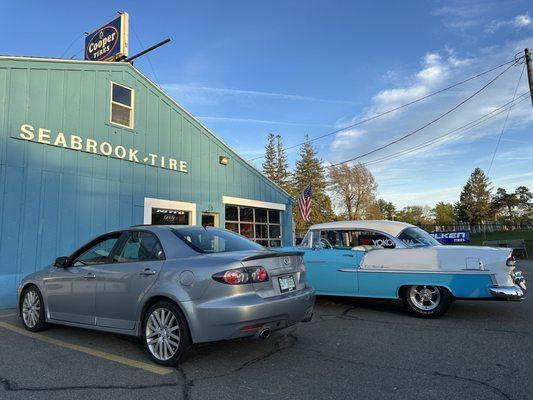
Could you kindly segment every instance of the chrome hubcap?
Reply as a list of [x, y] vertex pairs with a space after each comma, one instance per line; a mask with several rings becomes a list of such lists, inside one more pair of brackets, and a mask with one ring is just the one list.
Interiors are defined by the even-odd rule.
[[179, 347], [180, 341], [180, 329], [178, 321], [174, 314], [169, 310], [165, 308], [158, 308], [151, 313], [146, 324], [145, 339], [148, 347], [152, 355], [158, 359], [164, 361], [173, 357], [176, 353]]
[[440, 292], [436, 287], [432, 286], [413, 286], [410, 290], [410, 299], [415, 306], [421, 310], [430, 311], [436, 308], [440, 301]]
[[34, 290], [29, 290], [25, 295], [23, 302], [22, 309], [22, 314], [24, 322], [29, 328], [33, 328], [37, 323], [39, 319], [40, 313], [40, 302], [39, 298], [37, 294]]

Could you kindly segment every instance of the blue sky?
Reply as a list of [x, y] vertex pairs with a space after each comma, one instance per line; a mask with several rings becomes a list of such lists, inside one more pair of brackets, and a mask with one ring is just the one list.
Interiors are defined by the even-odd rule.
[[[247, 1], [183, 1], [1, 2], [2, 54], [82, 58], [83, 32], [93, 30], [114, 17], [116, 10], [127, 10], [130, 15], [130, 55], [168, 36], [172, 42], [134, 64], [227, 143], [248, 159], [263, 155], [267, 133], [281, 133], [287, 146], [300, 143], [305, 134], [315, 137], [427, 94], [509, 60], [526, 47], [533, 47], [533, 7], [529, 1], [286, 1], [265, 2]], [[401, 207], [410, 204], [432, 205], [440, 200], [455, 202], [464, 183], [474, 168], [488, 169], [506, 114], [502, 113], [470, 131], [457, 133], [418, 151], [369, 165], [377, 180], [379, 196]], [[334, 163], [359, 155], [401, 136], [431, 120], [477, 90], [500, 71], [487, 75], [408, 108], [315, 142], [324, 163]], [[533, 186], [533, 110], [530, 102], [524, 101], [512, 109], [490, 175], [494, 187], [513, 189], [519, 185]], [[368, 162], [423, 143], [479, 117], [511, 100], [522, 69], [521, 65], [512, 68], [486, 90], [447, 117], [410, 138], [360, 160]], [[527, 92], [527, 80], [524, 73], [517, 94]], [[297, 154], [294, 149], [288, 153], [292, 165]]]

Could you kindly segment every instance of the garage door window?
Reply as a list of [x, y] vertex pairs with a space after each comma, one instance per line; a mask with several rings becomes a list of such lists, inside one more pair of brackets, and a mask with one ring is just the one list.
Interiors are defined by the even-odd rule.
[[269, 209], [234, 205], [226, 205], [225, 211], [226, 219], [226, 229], [236, 232], [264, 246], [273, 247], [277, 247], [281, 246], [281, 241], [282, 237], [281, 230], [281, 211]]

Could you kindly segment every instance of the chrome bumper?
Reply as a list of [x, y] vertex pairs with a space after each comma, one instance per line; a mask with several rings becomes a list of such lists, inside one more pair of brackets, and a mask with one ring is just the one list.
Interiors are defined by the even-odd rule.
[[489, 289], [490, 293], [496, 298], [506, 300], [522, 301], [525, 297], [526, 289], [526, 283], [520, 271], [514, 271], [512, 275], [513, 276], [514, 286], [494, 286]]

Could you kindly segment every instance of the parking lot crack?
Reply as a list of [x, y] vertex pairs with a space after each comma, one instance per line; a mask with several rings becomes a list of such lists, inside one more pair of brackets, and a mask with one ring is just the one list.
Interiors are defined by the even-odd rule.
[[191, 389], [194, 385], [194, 381], [188, 378], [186, 373], [182, 367], [178, 365], [176, 368], [178, 375], [181, 379], [182, 387], [182, 394], [183, 400], [190, 400], [191, 396]]
[[278, 353], [289, 349], [296, 345], [298, 341], [298, 336], [296, 335], [297, 327], [290, 331], [280, 339], [274, 343], [274, 349], [249, 360], [237, 367], [229, 371], [219, 374], [202, 377], [189, 381], [189, 387], [194, 385], [199, 382], [207, 380], [223, 378], [242, 371], [251, 366], [261, 362], [273, 356]]
[[387, 365], [382, 365], [347, 359], [342, 357], [328, 356], [321, 352], [316, 350], [311, 350], [308, 354], [315, 353], [322, 360], [334, 362], [341, 362], [354, 365], [361, 367], [372, 368], [380, 370], [389, 370], [403, 372], [409, 372], [426, 376], [438, 377], [470, 383], [484, 387], [496, 394], [500, 397], [507, 400], [512, 400], [512, 397], [501, 389], [485, 381], [478, 379], [444, 373], [437, 371], [430, 371], [426, 372], [407, 368], [403, 368]]
[[148, 385], [91, 385], [44, 387], [26, 387], [17, 385], [16, 383], [6, 378], [0, 377], [0, 385], [4, 391], [11, 392], [51, 392], [58, 391], [81, 390], [142, 390], [166, 387], [174, 387], [179, 386], [180, 382], [168, 383], [163, 383]]

